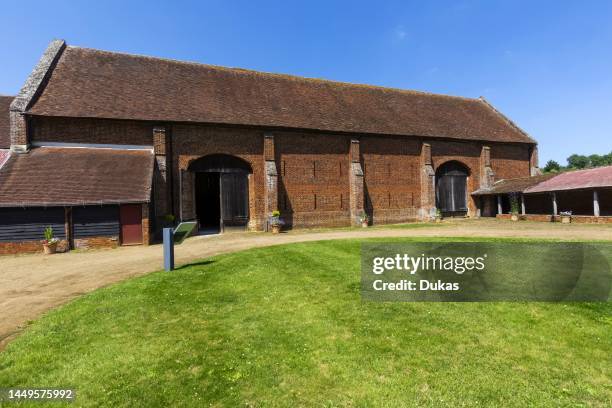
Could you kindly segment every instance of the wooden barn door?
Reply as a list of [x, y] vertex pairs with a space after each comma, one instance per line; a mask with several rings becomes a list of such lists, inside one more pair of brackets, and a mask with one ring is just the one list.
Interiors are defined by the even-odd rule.
[[120, 209], [121, 241], [122, 245], [134, 245], [143, 243], [142, 224], [142, 204], [128, 204], [126, 205], [121, 205]]
[[248, 222], [248, 180], [246, 174], [238, 173], [223, 173], [220, 178], [221, 190], [221, 229], [229, 227], [244, 227]]
[[439, 168], [436, 174], [436, 206], [443, 214], [452, 215], [459, 215], [467, 212], [467, 183], [468, 171], [464, 166], [456, 162], [448, 162]]

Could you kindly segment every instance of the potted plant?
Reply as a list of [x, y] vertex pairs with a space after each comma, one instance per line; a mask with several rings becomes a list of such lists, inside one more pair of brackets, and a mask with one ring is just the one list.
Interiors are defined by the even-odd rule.
[[43, 241], [43, 249], [45, 254], [52, 254], [56, 253], [59, 240], [58, 238], [54, 237], [53, 229], [49, 225], [44, 231], [44, 235], [45, 239]]
[[271, 216], [269, 220], [269, 224], [271, 228], [272, 233], [276, 234], [280, 233], [281, 229], [284, 224], [284, 222], [280, 217], [281, 214], [279, 210], [274, 210], [271, 214]]
[[571, 211], [562, 211], [564, 212], [560, 212], [561, 219], [561, 223], [562, 223], [566, 224], [571, 223], [571, 219], [572, 213]]
[[518, 221], [519, 219], [519, 215], [518, 217], [519, 211], [519, 207], [518, 198], [516, 194], [511, 194], [510, 196], [511, 216], [511, 220], [514, 221]]
[[369, 225], [369, 220], [370, 222], [369, 216], [364, 212], [366, 211], [361, 211], [360, 215], [359, 216], [359, 221], [361, 225], [363, 228], [367, 228]]
[[438, 208], [436, 208], [435, 211], [435, 216], [434, 218], [436, 223], [441, 223], [442, 219], [442, 213], [440, 209]]

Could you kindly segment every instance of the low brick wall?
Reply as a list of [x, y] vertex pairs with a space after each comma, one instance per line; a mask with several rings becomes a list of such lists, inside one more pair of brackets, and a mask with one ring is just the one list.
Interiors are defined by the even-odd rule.
[[[29, 253], [43, 253], [43, 248], [42, 241], [25, 241], [21, 242], [0, 242], [0, 255], [22, 254]], [[68, 249], [68, 243], [66, 240], [62, 240], [58, 243], [57, 252], [66, 252]]]
[[[608, 216], [597, 217], [591, 216], [571, 216], [571, 223], [590, 224], [612, 224], [612, 217]], [[540, 214], [527, 214], [525, 215], [519, 215], [520, 220], [536, 221], [541, 222], [561, 222], [561, 216], [557, 216]], [[511, 220], [511, 214], [497, 214], [496, 217], [498, 219], [507, 220]]]
[[[0, 255], [8, 255], [32, 253], [43, 253], [42, 241], [25, 241], [23, 242], [0, 242]], [[119, 237], [93, 237], [91, 238], [74, 239], [74, 245], [75, 249], [113, 248], [119, 247]], [[69, 249], [68, 241], [62, 239], [58, 244], [57, 252], [67, 252]]]
[[115, 248], [119, 246], [119, 237], [92, 237], [89, 238], [74, 239], [74, 245], [75, 249], [80, 249], [103, 248]]
[[572, 216], [572, 218], [571, 222], [574, 223], [578, 223], [599, 224], [612, 224], [612, 216], [604, 216], [600, 217], [588, 216]]

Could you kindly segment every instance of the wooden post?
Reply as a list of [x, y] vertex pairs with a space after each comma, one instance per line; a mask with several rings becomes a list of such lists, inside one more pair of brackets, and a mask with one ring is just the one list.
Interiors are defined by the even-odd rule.
[[525, 195], [521, 194], [521, 214], [524, 215], [526, 214], [526, 208], [525, 203], [524, 196]]
[[501, 195], [497, 195], [497, 202], [498, 214], [502, 214], [502, 199]]
[[553, 213], [554, 216], [556, 216], [558, 215], [557, 204], [556, 193], [553, 192], [552, 195]]
[[598, 194], [596, 190], [593, 190], [593, 201], [594, 215], [595, 217], [599, 217], [600, 215], [600, 209], [599, 205]]
[[72, 211], [72, 207], [66, 207], [64, 208], [65, 214], [65, 233], [67, 244], [67, 248], [65, 249], [69, 250], [74, 248], [73, 231]]

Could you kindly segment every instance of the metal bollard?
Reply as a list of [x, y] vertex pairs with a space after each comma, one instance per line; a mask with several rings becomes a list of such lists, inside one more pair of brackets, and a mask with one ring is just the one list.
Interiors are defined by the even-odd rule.
[[164, 267], [165, 271], [172, 271], [174, 268], [174, 233], [172, 228], [163, 228], [163, 243], [164, 263]]

